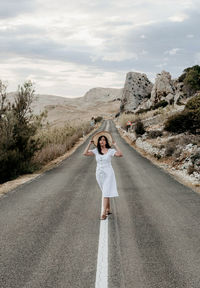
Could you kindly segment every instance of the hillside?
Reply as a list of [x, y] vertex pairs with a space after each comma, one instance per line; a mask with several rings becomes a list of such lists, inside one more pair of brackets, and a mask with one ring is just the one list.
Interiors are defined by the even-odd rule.
[[[94, 117], [101, 116], [108, 119], [111, 115], [115, 115], [119, 110], [120, 106], [120, 100], [122, 93], [123, 89], [105, 88], [99, 88], [90, 89], [83, 97], [73, 98], [68, 98], [50, 95], [45, 95], [37, 94], [34, 101], [32, 105], [33, 110], [35, 114], [38, 114], [44, 110], [48, 110], [48, 117], [47, 119], [51, 126], [60, 126], [64, 125], [67, 121], [76, 120], [90, 120], [92, 116]], [[14, 98], [15, 93], [13, 92], [8, 94], [8, 99], [12, 102]]]
[[[121, 114], [119, 118], [115, 120], [117, 126], [122, 136], [129, 141], [130, 144], [143, 155], [148, 158], [157, 165], [165, 169], [183, 183], [190, 186], [191, 185], [195, 190], [200, 192], [200, 136], [198, 132], [193, 134], [189, 131], [179, 132], [181, 133], [166, 131], [166, 124], [169, 118], [176, 119], [177, 115], [184, 115], [186, 109], [186, 105], [167, 105], [169, 106], [159, 108], [151, 111], [144, 112], [140, 114]], [[196, 104], [200, 97], [197, 95], [187, 100], [187, 103], [191, 103], [192, 99], [194, 99]], [[133, 123], [127, 132], [126, 125], [127, 121], [131, 121]], [[171, 125], [177, 125], [176, 122], [171, 122]], [[185, 124], [182, 120], [182, 126]], [[143, 123], [140, 125], [137, 123]], [[200, 121], [199, 126], [200, 128]]]

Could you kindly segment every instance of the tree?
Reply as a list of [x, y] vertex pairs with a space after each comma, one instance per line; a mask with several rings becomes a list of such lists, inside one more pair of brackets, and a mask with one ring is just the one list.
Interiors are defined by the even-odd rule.
[[200, 90], [200, 66], [198, 65], [194, 65], [196, 66], [185, 68], [183, 74], [179, 77], [179, 81], [184, 82], [184, 87], [188, 96], [191, 96], [196, 92]]
[[41, 148], [40, 140], [35, 140], [34, 136], [36, 135], [37, 131], [42, 125], [42, 120], [47, 116], [44, 112], [37, 116], [33, 114], [33, 111], [31, 105], [34, 99], [34, 94], [35, 90], [31, 81], [26, 81], [23, 85], [18, 87], [18, 91], [15, 97], [14, 103], [11, 105], [7, 100], [6, 85], [0, 81], [0, 93], [1, 97], [0, 102], [0, 136], [1, 134], [0, 143], [0, 183], [11, 179], [23, 173], [31, 172], [33, 168], [31, 165], [31, 160], [35, 152]]

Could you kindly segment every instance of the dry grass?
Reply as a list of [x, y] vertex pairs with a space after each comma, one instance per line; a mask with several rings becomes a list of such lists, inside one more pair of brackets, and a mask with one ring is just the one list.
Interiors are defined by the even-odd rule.
[[144, 113], [136, 114], [128, 114], [124, 113], [120, 115], [118, 121], [120, 126], [125, 129], [126, 127], [126, 122], [129, 121], [134, 122], [138, 120], [138, 119], [145, 120], [156, 117], [159, 119], [159, 123], [163, 122], [170, 116], [177, 112], [177, 110], [175, 110], [173, 106], [167, 106], [165, 107], [159, 107], [159, 108], [155, 110], [151, 110]]
[[172, 144], [176, 146], [185, 146], [191, 143], [191, 144], [196, 145], [200, 146], [199, 145], [200, 141], [200, 135], [196, 135], [188, 133], [183, 133], [181, 134], [175, 135], [171, 137], [166, 141], [166, 145]]
[[35, 154], [33, 161], [33, 163], [43, 165], [56, 158], [62, 155], [67, 151], [72, 148], [77, 141], [82, 137], [90, 132], [92, 129], [89, 122], [84, 122], [82, 123], [78, 122], [70, 123], [70, 122], [63, 127], [51, 128], [44, 130], [40, 131], [37, 136], [40, 140], [42, 142], [43, 148]]

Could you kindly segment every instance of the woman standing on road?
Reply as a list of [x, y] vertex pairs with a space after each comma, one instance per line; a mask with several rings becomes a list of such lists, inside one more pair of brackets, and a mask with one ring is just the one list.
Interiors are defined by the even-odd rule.
[[[110, 208], [110, 199], [108, 198], [115, 197], [119, 197], [117, 190], [115, 175], [114, 171], [111, 164], [111, 160], [112, 156], [121, 157], [123, 156], [122, 153], [115, 142], [114, 142], [110, 133], [106, 131], [101, 131], [94, 135], [92, 139], [87, 146], [82, 155], [89, 156], [96, 156], [97, 167], [96, 168], [96, 179], [104, 197], [103, 202], [103, 213], [101, 216], [100, 220], [105, 220], [110, 213], [111, 215]], [[94, 150], [89, 150], [89, 148], [92, 143], [98, 148], [92, 149]], [[111, 146], [112, 145], [117, 149], [112, 149]]]

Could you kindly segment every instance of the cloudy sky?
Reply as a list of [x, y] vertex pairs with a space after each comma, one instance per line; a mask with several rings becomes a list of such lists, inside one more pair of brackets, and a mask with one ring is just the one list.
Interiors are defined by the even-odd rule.
[[92, 87], [112, 87], [119, 88], [123, 87], [127, 71], [144, 72], [153, 83], [157, 74], [163, 70], [170, 72], [173, 78], [178, 77], [186, 67], [200, 64], [200, 0], [77, 0], [0, 0], [0, 79], [8, 82], [8, 91], [13, 91], [26, 80], [34, 81], [37, 93], [71, 97], [83, 96]]

